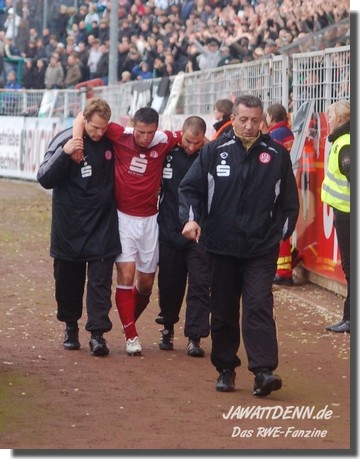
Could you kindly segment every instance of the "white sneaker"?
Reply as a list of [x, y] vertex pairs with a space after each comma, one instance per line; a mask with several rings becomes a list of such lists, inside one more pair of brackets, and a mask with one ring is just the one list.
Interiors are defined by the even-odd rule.
[[128, 355], [135, 356], [141, 355], [142, 349], [138, 336], [135, 337], [127, 340], [126, 343], [126, 351]]

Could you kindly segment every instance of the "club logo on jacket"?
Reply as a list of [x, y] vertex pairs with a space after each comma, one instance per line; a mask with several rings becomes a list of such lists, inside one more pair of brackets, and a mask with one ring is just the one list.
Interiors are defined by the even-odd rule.
[[104, 154], [106, 160], [111, 160], [112, 156], [112, 152], [110, 150], [106, 150]]
[[264, 164], [266, 164], [270, 162], [271, 158], [270, 154], [266, 152], [263, 152], [259, 154], [259, 161]]

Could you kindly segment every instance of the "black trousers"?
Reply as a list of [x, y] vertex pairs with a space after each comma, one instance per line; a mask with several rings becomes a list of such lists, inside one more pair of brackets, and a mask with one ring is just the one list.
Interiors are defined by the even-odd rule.
[[187, 338], [191, 336], [206, 337], [209, 335], [209, 316], [210, 312], [208, 259], [201, 243], [192, 245], [190, 249], [179, 249], [160, 241], [159, 248], [159, 264], [158, 279], [160, 312], [163, 316], [165, 323], [174, 324], [179, 321], [179, 315], [187, 287], [184, 334]]
[[344, 302], [343, 313], [343, 320], [350, 320], [350, 252], [350, 213], [346, 213], [338, 211], [334, 209], [334, 225], [338, 241], [342, 267], [345, 277], [347, 284], [347, 294], [346, 298]]
[[102, 333], [110, 331], [112, 327], [112, 323], [109, 318], [109, 312], [111, 308], [112, 280], [113, 269], [115, 258], [100, 260], [85, 262], [72, 262], [58, 259], [54, 259], [55, 296], [57, 303], [57, 319], [67, 323], [76, 322], [82, 317], [84, 291], [87, 273], [86, 305], [87, 309], [87, 322], [85, 328], [89, 332], [94, 331], [98, 331]]
[[268, 254], [259, 257], [250, 259], [239, 259], [229, 256], [210, 255], [211, 314], [211, 336], [212, 340], [211, 361], [218, 371], [222, 369], [233, 369], [242, 363], [237, 355], [240, 344], [240, 301], [242, 297], [242, 309], [241, 328], [244, 345], [248, 361], [248, 369], [255, 374], [261, 369], [274, 370], [278, 364], [278, 350], [276, 324], [273, 315], [273, 296], [272, 291], [273, 281], [276, 271], [279, 246], [275, 246]]

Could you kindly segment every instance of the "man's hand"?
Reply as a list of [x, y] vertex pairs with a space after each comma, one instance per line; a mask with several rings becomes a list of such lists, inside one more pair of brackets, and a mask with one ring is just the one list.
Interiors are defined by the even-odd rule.
[[71, 156], [71, 159], [75, 162], [79, 164], [80, 162], [84, 160], [83, 150], [84, 146], [83, 139], [81, 138], [72, 138], [64, 145], [63, 149], [64, 153], [65, 153]]
[[[75, 119], [73, 126], [73, 139], [78, 139], [82, 138], [84, 134], [85, 124], [85, 119], [83, 115], [83, 112], [79, 112]], [[71, 153], [71, 159], [78, 164], [84, 160], [83, 147], [83, 145], [81, 148]]]
[[71, 155], [71, 159], [78, 164], [80, 164], [83, 160], [84, 162], [85, 156], [84, 158], [83, 150], [77, 150], [72, 154]]
[[185, 225], [182, 231], [183, 236], [190, 240], [193, 240], [197, 242], [199, 241], [201, 234], [201, 228], [196, 221], [190, 221], [185, 224]]

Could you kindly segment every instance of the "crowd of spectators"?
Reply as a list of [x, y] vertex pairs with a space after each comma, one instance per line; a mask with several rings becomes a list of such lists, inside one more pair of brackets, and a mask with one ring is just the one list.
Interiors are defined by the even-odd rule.
[[[180, 72], [192, 72], [230, 64], [246, 62], [272, 54], [278, 54], [282, 48], [307, 35], [337, 23], [351, 14], [348, 0], [229, 0], [118, 0], [119, 25], [118, 30], [118, 81], [140, 80], [149, 78], [174, 75]], [[78, 83], [100, 77], [104, 84], [108, 84], [109, 61], [111, 0], [67, 0], [46, 2], [47, 14], [44, 21], [44, 0], [0, 0], [0, 86], [6, 85], [8, 73], [16, 69], [19, 61], [23, 63], [22, 87], [29, 89], [73, 88]]]

